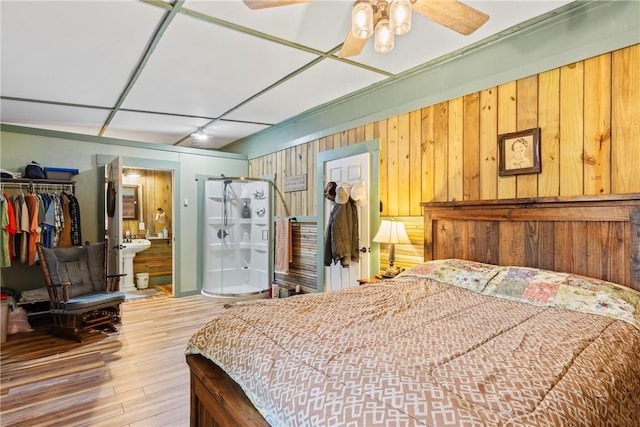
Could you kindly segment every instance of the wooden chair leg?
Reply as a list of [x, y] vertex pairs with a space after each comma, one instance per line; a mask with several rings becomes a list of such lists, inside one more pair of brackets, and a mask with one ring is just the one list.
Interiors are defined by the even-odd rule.
[[82, 342], [81, 336], [80, 338], [79, 332], [76, 328], [65, 326], [51, 325], [50, 332], [54, 335], [69, 339], [72, 339], [78, 342]]

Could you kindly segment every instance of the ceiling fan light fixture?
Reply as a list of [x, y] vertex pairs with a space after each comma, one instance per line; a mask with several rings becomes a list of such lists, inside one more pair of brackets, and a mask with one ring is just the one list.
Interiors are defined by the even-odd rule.
[[355, 3], [352, 10], [352, 24], [351, 31], [355, 39], [368, 39], [373, 33], [373, 8], [368, 0], [360, 0]]
[[412, 7], [410, 0], [392, 0], [389, 6], [389, 14], [391, 30], [397, 35], [402, 35], [407, 33], [411, 28]]
[[382, 18], [380, 18], [376, 24], [375, 30], [375, 34], [374, 47], [376, 52], [383, 53], [391, 51], [394, 47], [394, 34], [390, 26], [389, 20], [386, 16]]

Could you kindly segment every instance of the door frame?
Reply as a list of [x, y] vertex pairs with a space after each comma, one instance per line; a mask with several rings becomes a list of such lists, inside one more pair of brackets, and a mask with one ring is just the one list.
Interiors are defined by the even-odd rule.
[[[173, 296], [178, 297], [190, 295], [192, 293], [187, 293], [183, 294], [180, 285], [180, 263], [176, 262], [177, 255], [180, 253], [181, 242], [180, 235], [180, 228], [181, 224], [179, 207], [181, 198], [180, 191], [180, 162], [174, 161], [150, 159], [126, 156], [122, 156], [122, 164], [123, 168], [141, 168], [155, 170], [171, 171], [173, 176], [172, 191], [173, 195], [172, 204], [173, 202], [172, 228], [173, 232], [172, 241], [172, 282]], [[100, 206], [98, 206], [98, 214], [100, 217], [100, 222], [99, 235], [104, 235], [105, 213], [106, 210], [104, 205], [105, 197], [105, 190], [104, 179], [100, 179], [98, 191], [100, 195], [98, 199]], [[110, 155], [98, 154], [96, 160], [99, 172], [104, 176], [105, 172], [105, 166], [118, 156]]]
[[[371, 182], [368, 185], [369, 202], [370, 242], [374, 237], [379, 222], [380, 207], [379, 194], [379, 152], [380, 140], [376, 138], [368, 141], [318, 153], [316, 164], [316, 202], [317, 210], [316, 214], [317, 234], [317, 289], [320, 293], [325, 291], [324, 256], [324, 241], [325, 229], [324, 222], [325, 214], [324, 191], [324, 171], [326, 162], [369, 152]], [[374, 272], [379, 271], [379, 245], [372, 242], [369, 267], [369, 277]]]
[[[123, 260], [123, 255], [121, 250], [122, 234], [122, 182], [121, 178], [122, 172], [122, 157], [114, 157], [109, 163], [104, 166], [104, 176], [106, 180], [107, 188], [109, 184], [113, 183], [116, 196], [114, 210], [109, 218], [101, 222], [101, 227], [105, 228], [101, 233], [108, 238], [109, 245], [107, 248], [108, 257], [107, 258], [107, 274], [122, 274]], [[102, 200], [106, 200], [105, 196]], [[108, 226], [105, 224], [109, 222]]]

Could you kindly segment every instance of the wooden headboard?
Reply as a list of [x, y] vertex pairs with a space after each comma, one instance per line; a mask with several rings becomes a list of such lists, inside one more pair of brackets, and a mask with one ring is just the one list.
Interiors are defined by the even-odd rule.
[[640, 290], [640, 193], [593, 196], [533, 198], [453, 202], [432, 202], [422, 203], [424, 211], [424, 260], [458, 258], [500, 265], [519, 265], [579, 274], [611, 281]]

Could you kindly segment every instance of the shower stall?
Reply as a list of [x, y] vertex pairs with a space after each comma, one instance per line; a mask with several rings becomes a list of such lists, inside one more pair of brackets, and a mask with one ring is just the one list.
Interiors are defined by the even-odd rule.
[[205, 202], [204, 206], [205, 226], [205, 241], [203, 283], [202, 295], [216, 297], [233, 297], [256, 296], [268, 293], [270, 278], [270, 249], [272, 221], [271, 214], [271, 185], [267, 180], [242, 177], [234, 178], [221, 177], [208, 179], [205, 183]]

